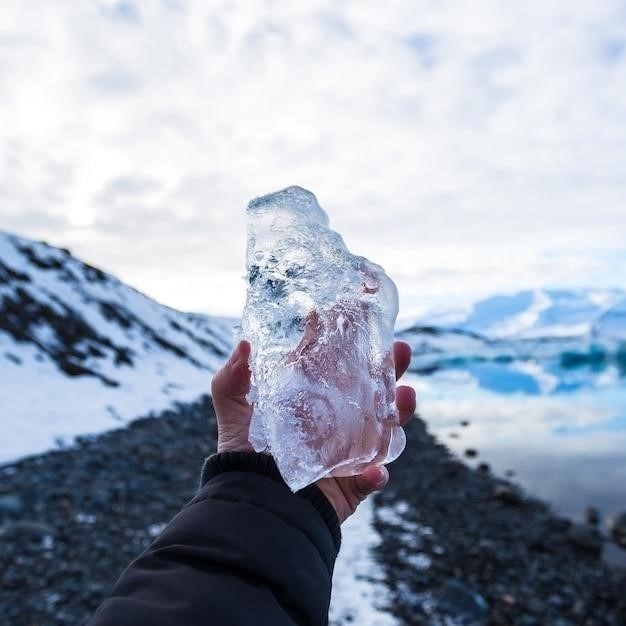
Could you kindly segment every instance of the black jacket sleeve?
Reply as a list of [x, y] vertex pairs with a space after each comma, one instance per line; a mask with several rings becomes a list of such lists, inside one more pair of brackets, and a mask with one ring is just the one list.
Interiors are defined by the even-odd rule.
[[331, 505], [315, 485], [293, 494], [283, 482], [270, 457], [245, 453], [227, 453], [209, 458], [203, 473], [203, 485], [197, 496], [178, 513], [148, 549], [126, 569], [114, 587], [111, 597], [101, 605], [88, 626], [151, 626], [264, 625], [327, 625], [332, 573], [340, 542], [339, 525]]

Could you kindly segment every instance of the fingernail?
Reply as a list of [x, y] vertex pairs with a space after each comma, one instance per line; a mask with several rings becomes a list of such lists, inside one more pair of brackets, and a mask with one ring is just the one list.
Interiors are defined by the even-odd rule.
[[376, 471], [376, 475], [375, 482], [376, 486], [379, 486], [383, 484], [386, 480], [387, 475], [385, 470], [381, 467], [379, 467]]
[[243, 349], [243, 345], [245, 341], [245, 340], [242, 339], [237, 343], [233, 352], [233, 356], [235, 357], [239, 356], [242, 353]]

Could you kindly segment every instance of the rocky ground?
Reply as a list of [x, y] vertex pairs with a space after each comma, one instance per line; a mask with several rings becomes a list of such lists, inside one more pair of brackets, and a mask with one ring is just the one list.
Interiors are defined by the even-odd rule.
[[390, 486], [376, 498], [375, 525], [383, 539], [378, 551], [378, 559], [384, 566], [392, 600], [390, 609], [404, 624], [478, 624], [516, 626], [626, 625], [626, 570], [610, 568], [599, 558], [604, 538], [600, 529], [592, 524], [574, 524], [553, 514], [547, 505], [525, 495], [512, 483], [494, 478], [485, 464], [474, 471], [453, 456], [427, 432], [423, 422], [414, 419], [406, 451], [392, 467]]
[[0, 515], [5, 518], [0, 529], [0, 626], [59, 626], [84, 624], [105, 596], [124, 567], [146, 547], [181, 506], [191, 498], [197, 488], [202, 461], [214, 448], [215, 417], [210, 399], [206, 396], [201, 402], [165, 413], [161, 417], [136, 420], [127, 428], [90, 438], [81, 438], [75, 447], [24, 460], [0, 471]]
[[[409, 429], [409, 450], [391, 467], [392, 483], [376, 500], [375, 524], [383, 538], [377, 556], [384, 566], [391, 594], [391, 610], [404, 624], [569, 625], [626, 625], [626, 572], [607, 568], [598, 557], [598, 539], [592, 530], [574, 527], [550, 513], [546, 505], [522, 496], [513, 485], [492, 478], [487, 471], [471, 471], [426, 433], [423, 423], [417, 419]], [[215, 418], [209, 397], [161, 416], [138, 420], [127, 428], [91, 438], [81, 438], [74, 447], [31, 458], [0, 469], [0, 626], [78, 625], [84, 623], [110, 589], [118, 574], [152, 539], [195, 490], [202, 460], [214, 447]]]

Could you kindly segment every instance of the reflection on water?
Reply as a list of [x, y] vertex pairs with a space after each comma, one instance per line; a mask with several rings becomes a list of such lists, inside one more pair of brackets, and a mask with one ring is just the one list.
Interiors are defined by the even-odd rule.
[[477, 363], [468, 365], [467, 370], [472, 376], [480, 387], [491, 390], [497, 393], [508, 394], [519, 392], [534, 395], [541, 393], [541, 388], [538, 381], [532, 374], [495, 363]]
[[[488, 462], [497, 476], [509, 471], [515, 472], [515, 479], [531, 493], [551, 503], [555, 510], [576, 520], [582, 520], [585, 508], [590, 505], [597, 507], [605, 518], [626, 509], [626, 382], [619, 371], [611, 368], [548, 368], [529, 361], [514, 363], [466, 363], [463, 369], [449, 369], [427, 376], [409, 376], [409, 384], [414, 385], [418, 393], [420, 411], [431, 431], [461, 457], [468, 447], [479, 450], [478, 462]], [[610, 545], [605, 552], [606, 559], [626, 566], [626, 552]], [[460, 424], [469, 421], [465, 428]]]

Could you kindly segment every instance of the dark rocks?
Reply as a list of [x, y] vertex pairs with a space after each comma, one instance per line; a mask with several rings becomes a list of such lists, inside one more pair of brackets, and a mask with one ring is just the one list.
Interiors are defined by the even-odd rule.
[[[376, 496], [376, 505], [393, 508], [400, 502], [404, 503], [402, 517], [407, 525], [387, 523], [383, 516], [374, 523], [383, 540], [375, 555], [383, 566], [390, 594], [390, 609], [402, 625], [483, 624], [487, 626], [542, 626], [559, 623], [586, 626], [626, 625], [626, 571], [611, 568], [598, 557], [597, 551], [580, 548], [567, 538], [573, 522], [557, 516], [544, 504], [523, 493], [517, 486], [479, 470], [474, 470], [455, 458], [426, 433], [424, 422], [415, 420], [407, 429], [407, 449], [413, 453], [402, 455], [391, 467], [392, 479], [387, 487]], [[439, 600], [450, 581], [457, 581], [483, 598], [487, 605], [484, 616], [475, 620], [454, 615]], [[432, 563], [426, 575], [411, 568], [402, 550], [411, 524], [433, 529], [420, 548], [431, 555]], [[435, 551], [434, 546], [442, 546], [443, 550]]]
[[54, 528], [46, 523], [34, 520], [21, 520], [16, 522], [8, 522], [0, 526], [0, 545], [10, 542], [15, 545], [21, 545], [26, 548], [38, 547], [45, 548], [51, 548], [54, 543], [54, 539], [56, 532]]
[[621, 512], [611, 519], [610, 526], [611, 535], [615, 542], [621, 547], [626, 549], [626, 512]]
[[445, 582], [443, 586], [437, 594], [436, 597], [439, 608], [454, 617], [472, 621], [483, 620], [487, 614], [488, 606], [486, 600], [476, 591], [463, 582], [453, 579]]
[[13, 353], [5, 352], [4, 355], [6, 359], [16, 365], [21, 365], [22, 361], [21, 358], [14, 354]]
[[577, 524], [572, 524], [567, 534], [567, 537], [570, 542], [579, 548], [598, 555], [601, 553], [603, 544], [602, 537], [597, 527], [587, 524]]
[[476, 449], [472, 448], [467, 448], [464, 453], [466, 457], [470, 458], [474, 458], [478, 456], [478, 452]]
[[12, 494], [5, 494], [0, 496], [0, 518], [4, 515], [9, 514], [13, 514], [17, 515], [21, 512], [23, 507], [22, 502], [19, 496]]
[[464, 468], [462, 463], [452, 458], [445, 458], [440, 461], [442, 469], [444, 474], [451, 477], [461, 475], [464, 469]]
[[518, 488], [508, 484], [498, 484], [494, 487], [493, 494], [494, 498], [508, 505], [520, 506], [523, 502], [523, 499], [521, 493]]
[[598, 526], [600, 522], [601, 518], [600, 513], [597, 508], [592, 506], [588, 506], [585, 510], [585, 520], [587, 524], [594, 526]]
[[479, 541], [478, 545], [480, 553], [480, 558], [486, 559], [497, 560], [499, 557], [498, 551], [498, 547], [496, 542], [488, 538], [484, 538]]
[[214, 451], [215, 420], [210, 400], [206, 397], [197, 403], [166, 412], [159, 417], [140, 420], [138, 425], [92, 437], [80, 437], [70, 448], [23, 460], [0, 470], [0, 546], [0, 626], [46, 625], [57, 626], [85, 623], [106, 596], [121, 572], [153, 539], [156, 526], [171, 518], [194, 495], [203, 458]]

